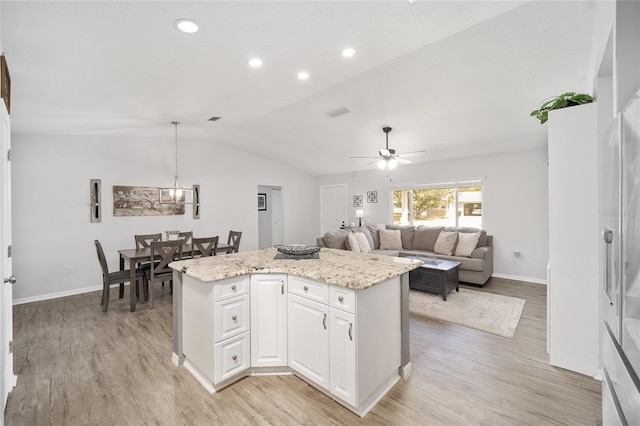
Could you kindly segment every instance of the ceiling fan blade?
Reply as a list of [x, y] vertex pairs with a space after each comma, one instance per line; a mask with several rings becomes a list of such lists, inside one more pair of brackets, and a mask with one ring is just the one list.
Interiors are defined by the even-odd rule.
[[424, 150], [420, 151], [416, 151], [400, 153], [397, 155], [402, 156], [421, 155], [427, 154], [426, 153], [426, 151], [422, 151]]
[[368, 156], [351, 156], [348, 158], [357, 159], [376, 159], [380, 157]]
[[396, 160], [398, 163], [403, 164], [408, 164], [412, 163], [412, 161], [404, 158], [397, 157]]
[[382, 160], [383, 159], [377, 158], [375, 160], [369, 163], [367, 163], [367, 166], [375, 164]]

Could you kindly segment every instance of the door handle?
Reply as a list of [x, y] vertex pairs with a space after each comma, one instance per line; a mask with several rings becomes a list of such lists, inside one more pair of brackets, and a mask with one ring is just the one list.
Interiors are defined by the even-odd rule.
[[284, 294], [284, 283], [285, 282], [281, 281], [281, 294]]
[[352, 333], [352, 323], [350, 323], [349, 326], [348, 332], [350, 340], [352, 341], [353, 340]]
[[610, 304], [613, 304], [611, 293], [611, 252], [614, 235], [612, 231], [605, 228], [602, 234], [605, 245], [605, 258], [604, 273], [605, 277], [604, 282], [604, 290]]
[[327, 315], [325, 312], [323, 319], [323, 326], [325, 330], [327, 329], [326, 322]]
[[17, 280], [16, 279], [13, 275], [8, 278], [4, 278], [4, 283], [6, 283], [15, 284]]

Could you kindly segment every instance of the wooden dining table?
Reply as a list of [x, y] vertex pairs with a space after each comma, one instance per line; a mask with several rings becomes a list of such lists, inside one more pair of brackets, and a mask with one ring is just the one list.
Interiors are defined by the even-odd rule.
[[[125, 266], [127, 262], [129, 263], [130, 277], [129, 295], [130, 301], [130, 311], [134, 313], [136, 306], [136, 293], [134, 284], [136, 281], [136, 268], [138, 264], [145, 262], [150, 262], [151, 258], [151, 247], [135, 249], [122, 249], [118, 251], [120, 258], [120, 271], [125, 270]], [[226, 251], [233, 247], [224, 243], [219, 243], [217, 248], [216, 253], [226, 253]], [[183, 248], [183, 253], [192, 251], [191, 245], [185, 245]], [[199, 250], [197, 248], [193, 248], [193, 254], [199, 254]]]

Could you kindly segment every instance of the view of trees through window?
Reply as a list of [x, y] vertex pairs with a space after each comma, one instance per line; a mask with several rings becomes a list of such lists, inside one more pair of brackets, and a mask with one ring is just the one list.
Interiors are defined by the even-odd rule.
[[454, 226], [482, 228], [482, 186], [455, 186], [454, 187], [399, 190], [393, 192], [394, 209], [393, 214], [394, 223], [399, 225]]

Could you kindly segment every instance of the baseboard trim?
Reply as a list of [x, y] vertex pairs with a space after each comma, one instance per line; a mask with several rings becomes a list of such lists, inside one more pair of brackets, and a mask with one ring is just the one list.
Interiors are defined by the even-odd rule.
[[538, 278], [518, 276], [514, 275], [502, 274], [498, 273], [494, 273], [493, 272], [492, 277], [508, 279], [513, 280], [533, 283], [538, 284], [547, 285], [547, 280]]
[[[102, 291], [102, 285], [96, 285], [98, 286], [93, 286], [59, 292], [51, 293], [28, 297], [16, 299], [13, 300], [13, 306], [17, 305], [60, 298], [65, 297], [81, 294], [98, 291]], [[120, 284], [114, 284], [112, 288], [117, 286]], [[129, 285], [128, 283], [125, 283], [125, 287]], [[124, 297], [127, 297], [126, 293]]]

